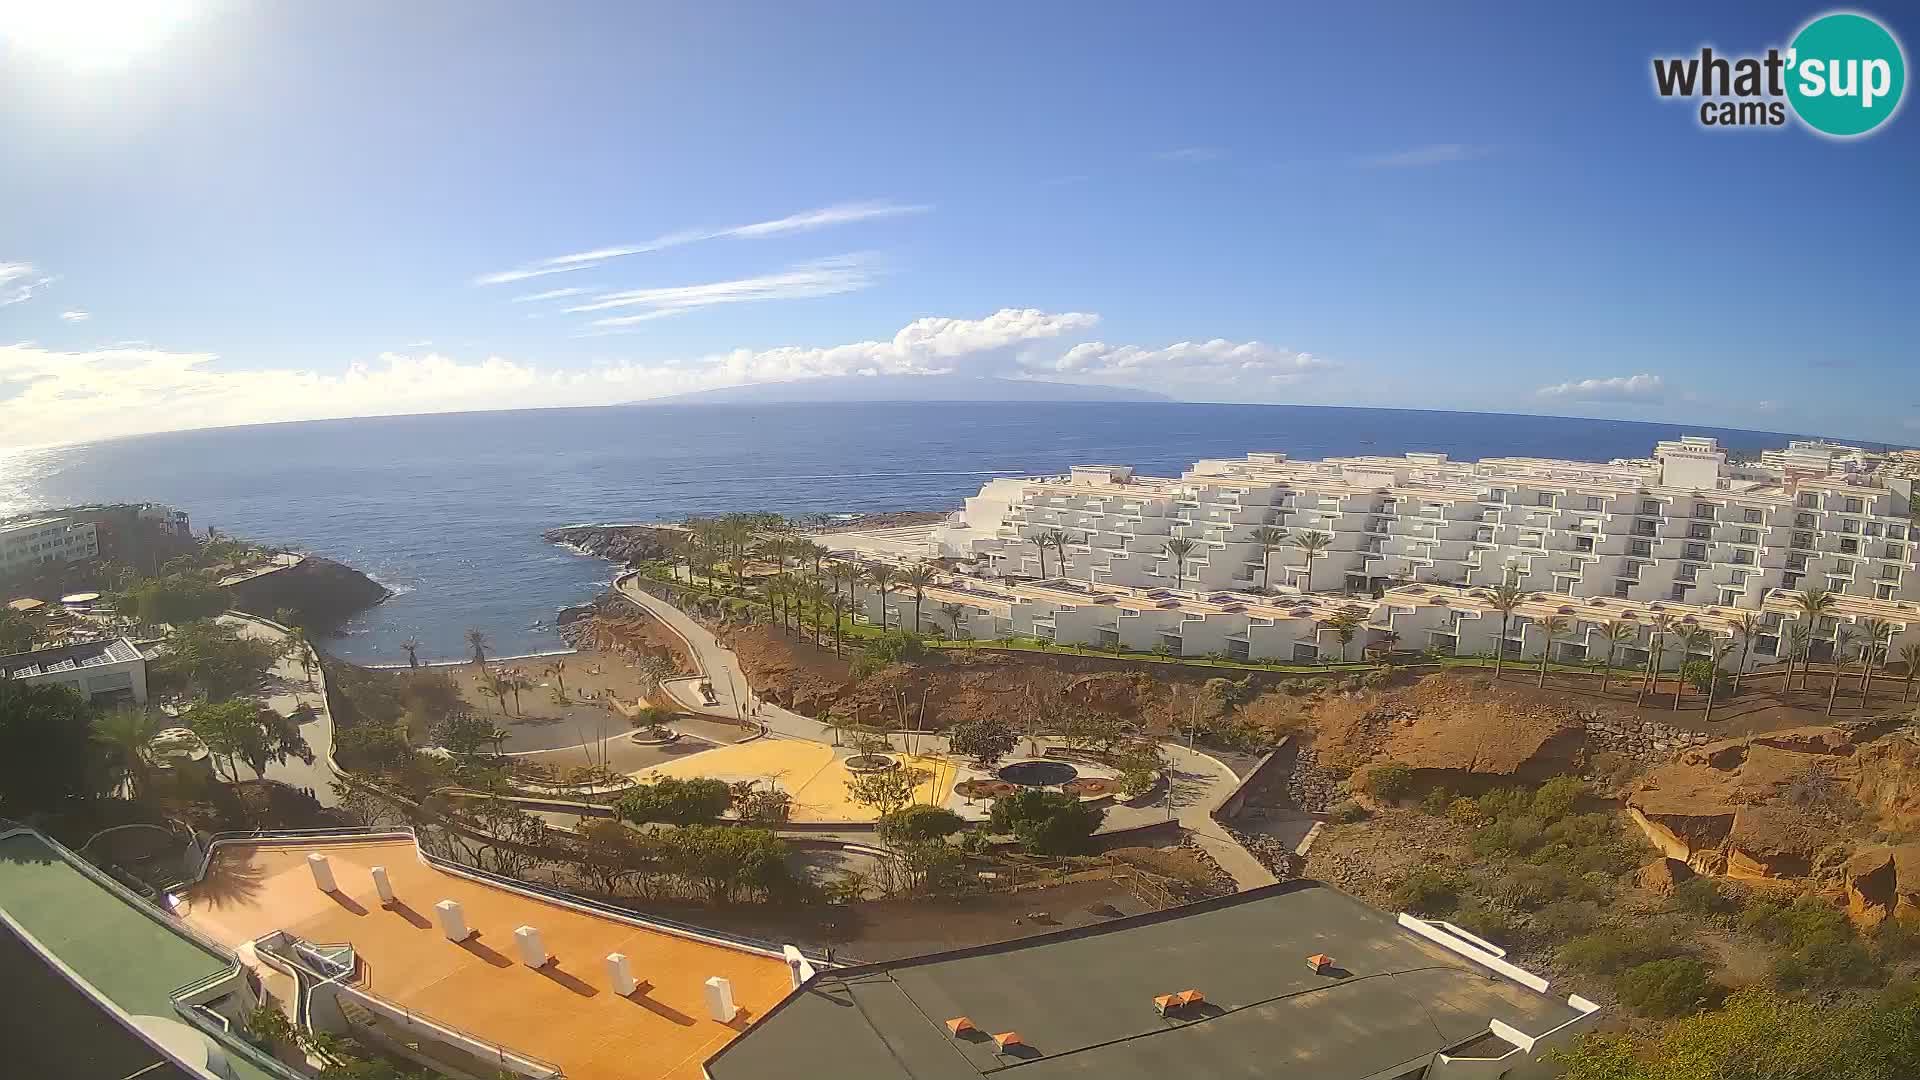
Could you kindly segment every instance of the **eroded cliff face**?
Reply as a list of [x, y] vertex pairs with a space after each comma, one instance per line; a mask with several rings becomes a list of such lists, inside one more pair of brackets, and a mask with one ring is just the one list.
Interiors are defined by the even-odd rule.
[[298, 564], [228, 586], [232, 607], [271, 619], [284, 608], [298, 613], [300, 623], [310, 627], [327, 628], [387, 599], [391, 592], [360, 571], [330, 559], [308, 555]]
[[1869, 725], [1805, 727], [1747, 739], [1726, 740], [1693, 749], [1646, 775], [1627, 797], [1629, 816], [1666, 856], [1684, 861], [1699, 872], [1746, 880], [1809, 882], [1825, 888], [1845, 884], [1856, 919], [1870, 923], [1920, 898], [1920, 847], [1904, 854], [1897, 848], [1855, 848], [1871, 826], [1899, 831], [1913, 826], [1920, 803], [1920, 749], [1903, 734], [1888, 735]]

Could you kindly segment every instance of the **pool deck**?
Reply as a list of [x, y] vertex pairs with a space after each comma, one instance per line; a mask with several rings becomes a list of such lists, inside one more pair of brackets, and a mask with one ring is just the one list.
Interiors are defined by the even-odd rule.
[[[444, 871], [422, 861], [412, 840], [369, 840], [218, 847], [206, 876], [180, 906], [186, 920], [211, 938], [235, 946], [280, 929], [314, 942], [350, 942], [364, 961], [366, 991], [442, 1023], [559, 1066], [570, 1080], [697, 1080], [704, 1060], [785, 996], [791, 983], [787, 966], [777, 958], [569, 907], [523, 892]], [[729, 979], [741, 1014], [729, 1025], [708, 1017], [703, 983], [715, 974]], [[513, 933], [521, 925], [537, 926], [554, 961], [538, 971], [521, 964]], [[475, 935], [462, 945], [445, 940], [434, 916], [437, 902], [458, 900]], [[626, 998], [611, 992], [603, 958], [614, 951], [628, 956], [641, 988]], [[322, 894], [315, 886], [305, 861], [312, 851], [328, 856], [340, 891]], [[382, 907], [368, 872], [374, 864], [386, 867], [399, 903]]]

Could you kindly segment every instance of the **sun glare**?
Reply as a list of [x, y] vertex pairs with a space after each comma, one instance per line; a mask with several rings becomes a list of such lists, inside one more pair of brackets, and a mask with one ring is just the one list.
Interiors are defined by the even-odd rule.
[[0, 58], [11, 52], [36, 54], [62, 66], [74, 68], [112, 67], [159, 46], [171, 30], [191, 12], [192, 0], [0, 0]]

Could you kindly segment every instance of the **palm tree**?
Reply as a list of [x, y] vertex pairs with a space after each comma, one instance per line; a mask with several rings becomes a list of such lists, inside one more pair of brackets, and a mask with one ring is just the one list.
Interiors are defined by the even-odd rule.
[[833, 627], [834, 644], [836, 657], [842, 654], [843, 635], [842, 616], [846, 608], [846, 602], [841, 596], [837, 589], [830, 592], [830, 605], [834, 620]]
[[1832, 658], [1833, 670], [1826, 716], [1831, 717], [1835, 707], [1840, 679], [1840, 669], [1846, 659], [1846, 653], [1851, 649], [1854, 632], [1850, 626], [1842, 624], [1837, 627]]
[[1301, 550], [1305, 556], [1305, 587], [1301, 591], [1307, 593], [1312, 593], [1312, 565], [1315, 558], [1329, 548], [1334, 540], [1333, 534], [1321, 531], [1308, 530], [1291, 534], [1286, 538], [1288, 544]]
[[966, 612], [966, 608], [958, 603], [950, 602], [941, 605], [940, 610], [949, 620], [952, 635], [957, 640], [960, 636], [960, 623]]
[[[1790, 601], [1810, 628], [1809, 648], [1803, 662], [1802, 681], [1804, 687], [1810, 675], [1811, 663], [1811, 646], [1819, 632], [1818, 622], [1830, 613], [1836, 601], [1833, 594], [1824, 589], [1810, 588], [1791, 594]], [[1791, 670], [1789, 670], [1789, 684], [1791, 681]]]
[[1051, 532], [1042, 532], [1028, 538], [1036, 545], [1040, 566], [1039, 577], [1044, 580], [1047, 576], [1045, 562], [1048, 548], [1051, 544]]
[[1810, 656], [1812, 629], [1806, 622], [1796, 621], [1787, 625], [1782, 637], [1787, 659], [1787, 676], [1786, 691], [1792, 691], [1792, 675], [1796, 659], [1804, 663]]
[[1171, 558], [1176, 562], [1176, 589], [1184, 588], [1184, 568], [1186, 560], [1196, 548], [1196, 544], [1193, 540], [1183, 537], [1174, 537], [1164, 543], [1165, 556]]
[[410, 669], [417, 669], [419, 665], [417, 655], [418, 650], [423, 646], [419, 640], [410, 637], [399, 645], [407, 655]]
[[1666, 635], [1672, 627], [1673, 623], [1672, 617], [1664, 613], [1658, 613], [1652, 617], [1650, 631], [1650, 644], [1648, 662], [1644, 675], [1641, 690], [1636, 699], [1636, 707], [1643, 703], [1647, 695], [1653, 691], [1657, 684], [1657, 678], [1663, 656]]
[[473, 662], [477, 665], [485, 665], [486, 651], [491, 648], [491, 641], [487, 634], [477, 627], [470, 627], [465, 633], [464, 637], [466, 642], [472, 650]]
[[507, 673], [503, 680], [505, 687], [513, 696], [515, 713], [524, 715], [519, 697], [522, 691], [529, 688], [533, 685], [530, 679], [520, 672], [516, 670]]
[[493, 674], [475, 688], [481, 695], [496, 699], [503, 717], [507, 715], [506, 699], [510, 694], [502, 678]]
[[[848, 599], [844, 610], [850, 612], [853, 606], [853, 587], [859, 578], [859, 573], [854, 567], [844, 562], [835, 562], [828, 567], [826, 577], [833, 587], [834, 594], [837, 598], [841, 586], [846, 586]], [[836, 604], [835, 610], [836, 620], [836, 636], [840, 633], [838, 619], [843, 609]]]
[[1738, 696], [1742, 677], [1747, 668], [1753, 640], [1762, 632], [1763, 625], [1757, 613], [1743, 611], [1730, 616], [1728, 621], [1733, 641], [1738, 648], [1740, 658], [1733, 680], [1732, 693]]
[[128, 706], [116, 708], [95, 716], [91, 724], [95, 740], [108, 746], [118, 759], [127, 780], [132, 797], [138, 799], [146, 792], [149, 766], [148, 748], [160, 729], [156, 716], [145, 708]]
[[1358, 613], [1348, 610], [1341, 610], [1328, 618], [1325, 622], [1326, 627], [1333, 630], [1342, 645], [1341, 655], [1343, 663], [1348, 661], [1348, 649], [1363, 621], [1363, 617]]
[[1889, 621], [1875, 617], [1859, 620], [1856, 628], [1862, 639], [1862, 663], [1863, 671], [1860, 686], [1860, 698], [1864, 709], [1870, 693], [1870, 680], [1877, 656], [1884, 665], [1886, 651], [1890, 645], [1890, 640], [1893, 633], [1893, 626]]
[[1689, 623], [1679, 626], [1674, 635], [1681, 647], [1682, 655], [1680, 665], [1676, 672], [1676, 683], [1673, 710], [1678, 712], [1686, 681], [1684, 672], [1692, 653], [1710, 644], [1710, 636], [1706, 630], [1696, 624]]
[[913, 592], [915, 613], [914, 632], [919, 633], [921, 629], [921, 613], [925, 588], [933, 583], [936, 577], [935, 569], [926, 564], [917, 564], [902, 574], [901, 581], [904, 587], [911, 588]]
[[566, 694], [564, 678], [567, 668], [566, 662], [562, 660], [556, 660], [546, 665], [545, 673], [555, 679], [560, 694], [563, 698]]
[[1250, 535], [1251, 541], [1260, 547], [1262, 554], [1262, 591], [1270, 591], [1270, 566], [1272, 554], [1286, 542], [1288, 537], [1287, 530], [1272, 526], [1263, 526], [1253, 530]]
[[288, 633], [283, 646], [286, 652], [287, 658], [298, 664], [306, 677], [308, 686], [312, 688], [312, 674], [315, 663], [312, 650], [305, 630], [299, 627], [293, 627]]
[[1908, 701], [1916, 674], [1920, 674], [1920, 641], [1910, 641], [1900, 647], [1898, 656], [1905, 669], [1902, 698], [1903, 702]]
[[1569, 621], [1564, 616], [1554, 615], [1541, 620], [1539, 624], [1545, 637], [1542, 653], [1537, 686], [1544, 688], [1548, 667], [1551, 660], [1552, 647], [1556, 640], [1567, 635], [1570, 627]]
[[1600, 624], [1603, 640], [1607, 641], [1607, 650], [1600, 693], [1605, 694], [1609, 682], [1614, 660], [1619, 648], [1637, 639], [1639, 629], [1632, 624], [1621, 620], [1609, 619]]
[[1500, 636], [1495, 648], [1495, 679], [1499, 678], [1502, 668], [1511, 618], [1520, 603], [1524, 602], [1527, 595], [1525, 590], [1510, 582], [1504, 582], [1492, 590], [1488, 599], [1489, 606], [1502, 615]]
[[1713, 648], [1712, 668], [1708, 682], [1706, 706], [1702, 721], [1703, 725], [1710, 723], [1715, 701], [1719, 670], [1721, 662], [1736, 649], [1741, 647], [1730, 638], [1725, 644]]
[[867, 571], [867, 580], [880, 593], [880, 602], [878, 610], [878, 624], [883, 631], [887, 628], [887, 604], [888, 598], [896, 582], [896, 568], [886, 563], [878, 563]]

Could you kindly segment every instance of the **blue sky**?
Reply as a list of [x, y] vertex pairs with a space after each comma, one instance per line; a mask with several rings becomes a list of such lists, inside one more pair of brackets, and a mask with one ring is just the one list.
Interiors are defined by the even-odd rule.
[[[949, 371], [1143, 385], [1187, 398], [1474, 409], [1659, 419], [1920, 442], [1920, 377], [1913, 366], [1920, 134], [1910, 107], [1874, 136], [1841, 144], [1796, 128], [1714, 133], [1651, 90], [1651, 56], [1782, 46], [1819, 5], [1480, 6], [889, 5], [388, 3], [269, 4], [155, 0], [177, 20], [130, 16], [127, 0], [65, 0], [30, 18], [15, 0], [0, 18], [0, 445], [309, 416], [618, 401], [734, 382], [865, 371]], [[1920, 25], [1880, 10], [1909, 47]], [[578, 264], [582, 268], [501, 282], [501, 275]], [[653, 250], [552, 264], [609, 248]]]

